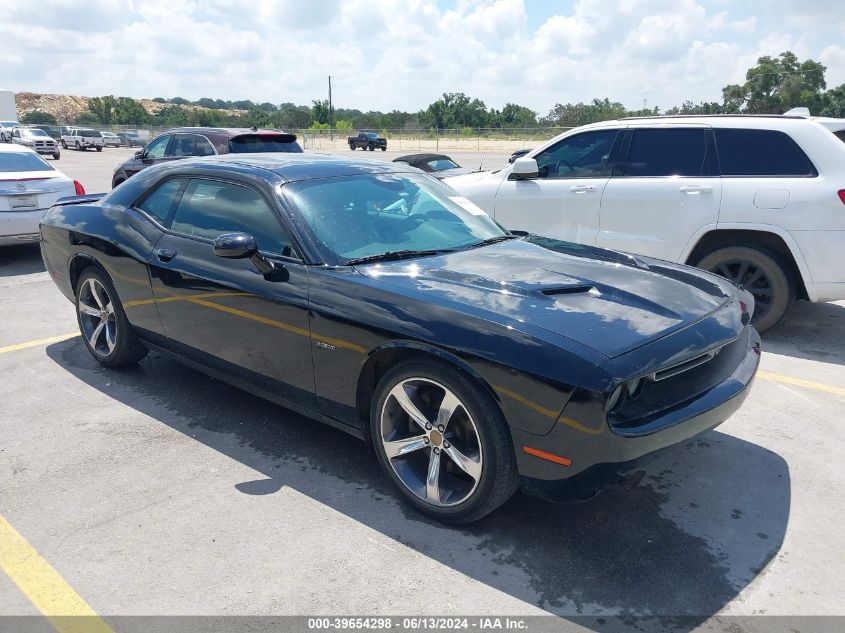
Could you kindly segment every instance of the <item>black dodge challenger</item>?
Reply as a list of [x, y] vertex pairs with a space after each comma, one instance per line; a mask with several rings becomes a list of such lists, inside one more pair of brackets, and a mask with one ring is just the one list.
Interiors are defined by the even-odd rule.
[[578, 489], [657, 450], [684, 441], [721, 423], [742, 404], [759, 364], [760, 338], [748, 323], [754, 306], [751, 295], [713, 274], [661, 261], [505, 231], [482, 211], [438, 181], [404, 165], [320, 156], [255, 154], [183, 160], [149, 168], [107, 194], [63, 199], [47, 212], [41, 224], [41, 248], [46, 267], [62, 292], [76, 304], [82, 339], [95, 360], [110, 368], [141, 360], [150, 348], [176, 356], [191, 366], [307, 416], [371, 441], [386, 473], [415, 507], [445, 522], [470, 522], [503, 504], [520, 485], [548, 495]]

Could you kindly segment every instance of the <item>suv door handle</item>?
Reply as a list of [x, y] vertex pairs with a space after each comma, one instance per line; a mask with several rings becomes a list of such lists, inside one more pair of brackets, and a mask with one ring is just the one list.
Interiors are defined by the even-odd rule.
[[708, 193], [712, 192], [712, 186], [681, 186], [680, 191], [684, 193]]
[[595, 191], [595, 187], [591, 185], [575, 185], [570, 187], [570, 191], [574, 193], [582, 193], [591, 192]]
[[157, 251], [157, 256], [160, 261], [165, 262], [169, 262], [176, 256], [176, 252], [170, 249], [162, 248]]

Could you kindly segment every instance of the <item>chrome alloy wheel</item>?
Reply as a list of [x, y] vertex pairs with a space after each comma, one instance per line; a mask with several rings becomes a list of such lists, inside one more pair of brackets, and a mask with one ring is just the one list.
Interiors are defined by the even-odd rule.
[[476, 489], [481, 479], [483, 465], [481, 440], [475, 424], [467, 409], [454, 393], [441, 384], [427, 378], [416, 377], [403, 380], [392, 388], [384, 402], [380, 416], [380, 437], [387, 460], [401, 483], [416, 496], [433, 506], [454, 506], [468, 499]]
[[78, 308], [79, 320], [83, 334], [87, 340], [90, 347], [98, 356], [105, 357], [112, 353], [116, 344], [116, 323], [113, 303], [105, 287], [96, 278], [89, 278], [80, 288], [77, 304]]

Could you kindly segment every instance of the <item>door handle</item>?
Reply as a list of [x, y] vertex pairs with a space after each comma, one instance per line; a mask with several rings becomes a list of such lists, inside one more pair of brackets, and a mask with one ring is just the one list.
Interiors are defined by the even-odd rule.
[[162, 248], [157, 251], [157, 256], [160, 261], [165, 262], [169, 262], [176, 256], [176, 252], [170, 249]]
[[575, 185], [570, 187], [570, 191], [574, 193], [582, 193], [591, 192], [595, 191], [595, 187], [591, 185]]
[[681, 186], [680, 191], [684, 193], [708, 193], [712, 192], [712, 187], [708, 186]]

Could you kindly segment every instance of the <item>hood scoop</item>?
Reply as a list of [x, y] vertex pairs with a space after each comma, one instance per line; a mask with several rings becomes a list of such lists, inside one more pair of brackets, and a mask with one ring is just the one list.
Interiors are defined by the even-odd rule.
[[591, 285], [566, 285], [568, 286], [553, 287], [541, 289], [540, 292], [544, 295], [548, 296], [565, 295], [588, 293], [595, 288]]

